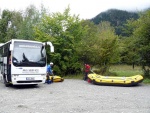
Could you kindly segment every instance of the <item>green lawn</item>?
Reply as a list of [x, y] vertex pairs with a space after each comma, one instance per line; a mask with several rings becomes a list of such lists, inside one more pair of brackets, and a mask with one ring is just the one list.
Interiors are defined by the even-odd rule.
[[116, 74], [118, 76], [131, 76], [135, 75], [140, 74], [142, 75], [142, 71], [140, 66], [135, 66], [133, 70], [132, 66], [128, 65], [114, 65], [112, 66], [111, 66], [109, 71]]
[[84, 74], [80, 74], [76, 75], [69, 75], [62, 77], [65, 79], [83, 79]]

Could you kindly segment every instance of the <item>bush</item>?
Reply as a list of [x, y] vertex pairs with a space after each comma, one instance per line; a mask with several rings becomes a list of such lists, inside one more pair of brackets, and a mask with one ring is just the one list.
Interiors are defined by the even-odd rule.
[[144, 74], [145, 79], [146, 78], [150, 78], [150, 70], [149, 69], [145, 69], [143, 72]]

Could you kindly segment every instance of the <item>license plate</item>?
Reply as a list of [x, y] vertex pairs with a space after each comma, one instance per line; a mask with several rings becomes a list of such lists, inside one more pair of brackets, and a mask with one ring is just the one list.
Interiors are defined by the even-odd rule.
[[34, 80], [34, 77], [26, 77], [26, 80]]

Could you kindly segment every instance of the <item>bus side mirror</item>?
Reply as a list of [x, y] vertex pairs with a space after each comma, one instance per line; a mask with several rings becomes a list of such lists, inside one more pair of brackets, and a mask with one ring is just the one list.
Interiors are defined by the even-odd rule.
[[54, 47], [51, 42], [45, 42], [47, 43], [45, 44], [50, 46], [50, 51], [53, 52], [54, 52]]
[[11, 43], [10, 45], [10, 51], [14, 50], [13, 49], [13, 45]]
[[51, 52], [54, 52], [54, 46], [51, 46]]

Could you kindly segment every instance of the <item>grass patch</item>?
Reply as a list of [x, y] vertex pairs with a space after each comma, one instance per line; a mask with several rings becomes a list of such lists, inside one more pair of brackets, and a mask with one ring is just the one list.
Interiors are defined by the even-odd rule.
[[65, 79], [83, 79], [84, 74], [79, 74], [75, 75], [69, 75], [62, 77]]
[[126, 71], [127, 70], [131, 70], [131, 71], [135, 70], [138, 71], [136, 70], [141, 71], [142, 67], [141, 69], [141, 66], [135, 66], [133, 70], [133, 68], [132, 65], [113, 65], [109, 67], [111, 68], [109, 69], [114, 70], [122, 70]]
[[138, 74], [142, 75], [142, 72], [140, 71], [133, 71], [135, 70], [131, 71], [128, 70], [124, 71], [118, 70], [114, 70], [109, 72], [114, 73], [116, 74], [114, 75], [127, 77], [129, 76], [138, 75]]
[[127, 65], [113, 65], [111, 66], [109, 71], [112, 73], [114, 73], [118, 76], [125, 76], [126, 77], [136, 75], [138, 74], [142, 75], [142, 71], [140, 66], [135, 66], [134, 70], [132, 67], [133, 66]]
[[148, 84], [150, 84], [150, 79], [146, 78], [145, 78], [143, 82], [143, 83]]

